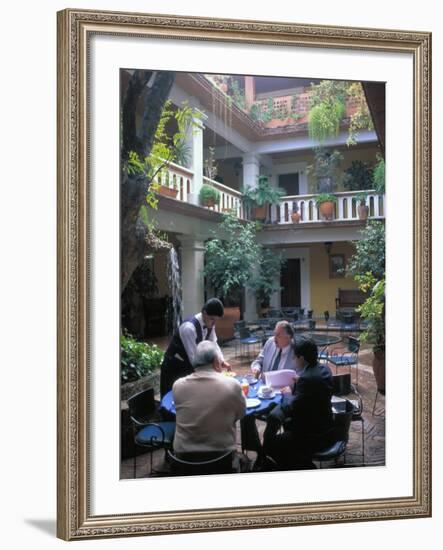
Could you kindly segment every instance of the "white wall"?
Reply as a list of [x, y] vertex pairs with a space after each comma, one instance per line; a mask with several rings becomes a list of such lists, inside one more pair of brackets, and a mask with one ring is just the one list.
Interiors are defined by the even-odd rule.
[[[83, 1], [70, 3], [49, 0], [45, 2], [7, 2], [2, 6], [2, 82], [1, 91], [2, 161], [2, 273], [2, 414], [1, 491], [2, 547], [9, 549], [27, 548], [38, 550], [67, 547], [55, 537], [55, 427], [56, 393], [55, 338], [56, 324], [55, 301], [56, 268], [55, 257], [55, 194], [56, 26], [55, 11], [73, 5], [81, 8], [172, 13], [206, 16], [341, 25], [347, 25], [433, 31], [434, 75], [434, 117], [443, 121], [442, 103], [440, 99], [443, 82], [441, 18], [436, 1], [392, 3], [379, 0], [361, 4], [344, 0], [318, 0], [314, 3], [293, 3], [276, 0], [272, 4], [248, 1], [228, 0], [217, 2], [167, 0]], [[435, 361], [434, 384], [434, 475], [433, 518], [429, 519], [172, 536], [79, 542], [79, 548], [153, 548], [157, 550], [179, 548], [248, 548], [262, 550], [286, 545], [315, 549], [348, 544], [361, 550], [389, 548], [394, 542], [406, 550], [424, 546], [431, 549], [440, 548], [443, 516], [442, 441], [443, 401], [440, 397], [443, 379], [440, 361]], [[436, 335], [442, 332], [441, 252], [436, 248], [433, 260], [436, 304]], [[435, 173], [434, 204], [441, 202], [443, 175], [438, 153], [443, 147], [440, 125], [434, 124]], [[442, 235], [442, 216], [435, 216], [434, 235]], [[19, 391], [24, 407], [16, 408]]]

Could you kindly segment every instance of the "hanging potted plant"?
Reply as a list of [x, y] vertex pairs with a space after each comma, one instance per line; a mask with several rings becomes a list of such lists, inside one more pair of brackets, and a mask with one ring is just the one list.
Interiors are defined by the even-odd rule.
[[293, 223], [299, 223], [301, 218], [301, 213], [300, 215], [298, 204], [295, 202], [293, 202], [293, 206], [291, 218]]
[[361, 220], [367, 220], [369, 213], [369, 207], [367, 204], [367, 193], [360, 193], [355, 196], [355, 199], [358, 205], [357, 208], [358, 215]]
[[267, 214], [269, 205], [277, 204], [285, 193], [283, 189], [270, 185], [269, 180], [267, 176], [259, 176], [258, 180], [258, 184], [256, 188], [246, 187], [243, 191], [242, 201], [245, 207], [250, 210], [252, 218], [258, 221], [265, 221]]
[[204, 184], [201, 188], [199, 194], [199, 198], [201, 206], [209, 207], [213, 207], [220, 202], [220, 192], [213, 187]]
[[316, 198], [316, 204], [319, 209], [319, 212], [322, 218], [326, 220], [330, 220], [334, 219], [335, 215], [335, 205], [338, 199], [335, 194], [329, 193], [320, 193]]

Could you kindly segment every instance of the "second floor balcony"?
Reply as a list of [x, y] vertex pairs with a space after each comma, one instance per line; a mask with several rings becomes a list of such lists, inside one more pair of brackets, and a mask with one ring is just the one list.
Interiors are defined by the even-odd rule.
[[[324, 224], [325, 220], [321, 216], [316, 202], [317, 194], [284, 195], [278, 204], [270, 205], [267, 213], [266, 224], [281, 225], [293, 224], [292, 214], [297, 211], [300, 215], [299, 224]], [[171, 190], [170, 196], [181, 202], [198, 205], [198, 191], [193, 171], [175, 164], [171, 163], [166, 170], [158, 174], [157, 181], [162, 187], [158, 193], [163, 194], [164, 188]], [[204, 176], [201, 182], [218, 190], [220, 194], [220, 203], [210, 207], [202, 206], [200, 207], [216, 212], [227, 212], [233, 210], [240, 219], [250, 219], [249, 213], [242, 204], [242, 193], [223, 184]], [[357, 196], [363, 191], [336, 192], [337, 201], [334, 207], [333, 222], [355, 222], [359, 220]], [[378, 194], [373, 190], [366, 190], [366, 203], [369, 209], [368, 214], [368, 219], [380, 220], [385, 218], [385, 196]]]

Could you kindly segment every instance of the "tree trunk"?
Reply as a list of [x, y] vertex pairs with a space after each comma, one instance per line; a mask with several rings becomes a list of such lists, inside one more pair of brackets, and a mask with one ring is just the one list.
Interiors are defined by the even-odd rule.
[[[175, 77], [175, 72], [156, 72], [154, 76], [151, 71], [135, 70], [129, 82], [123, 103], [122, 122], [122, 161], [127, 160], [131, 151], [135, 151], [141, 160], [149, 156], [163, 107], [167, 99]], [[121, 177], [120, 204], [121, 260], [121, 291], [122, 293], [133, 272], [142, 260], [146, 250], [146, 228], [139, 218], [140, 209], [143, 204], [151, 182], [142, 174], [129, 175], [122, 172]], [[140, 133], [136, 132], [136, 116], [137, 106], [152, 76], [154, 80], [153, 85], [147, 89], [143, 104], [143, 112]]]

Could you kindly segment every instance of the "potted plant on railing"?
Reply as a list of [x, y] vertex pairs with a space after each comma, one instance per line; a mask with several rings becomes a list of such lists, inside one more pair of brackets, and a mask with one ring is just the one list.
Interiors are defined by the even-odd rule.
[[307, 172], [313, 174], [316, 178], [316, 185], [318, 193], [332, 193], [339, 179], [339, 168], [343, 159], [343, 155], [337, 150], [330, 152], [329, 150], [322, 147], [317, 147], [315, 150], [315, 159], [314, 164], [307, 166]]
[[166, 179], [165, 183], [160, 183], [159, 181], [159, 186], [155, 190], [158, 194], [169, 197], [176, 198], [178, 194], [178, 187], [175, 178], [172, 178], [172, 181], [170, 185], [169, 173], [167, 173]]
[[301, 215], [299, 211], [299, 208], [296, 202], [293, 202], [293, 207], [291, 217], [293, 223], [299, 223], [301, 218]]
[[201, 206], [209, 207], [213, 207], [220, 202], [220, 192], [213, 187], [204, 184], [201, 188], [199, 194], [199, 198]]
[[319, 213], [323, 219], [330, 220], [334, 219], [335, 209], [335, 205], [337, 202], [337, 196], [331, 193], [320, 193], [316, 198], [316, 204], [319, 209]]
[[251, 211], [251, 217], [256, 220], [260, 221], [264, 221], [266, 218], [269, 205], [277, 204], [285, 193], [283, 189], [270, 185], [269, 180], [267, 176], [259, 176], [258, 180], [258, 184], [256, 188], [250, 187], [246, 187], [243, 191], [242, 201], [245, 207]]
[[367, 220], [369, 213], [369, 207], [367, 204], [367, 198], [368, 194], [366, 193], [360, 193], [355, 196], [355, 198], [357, 205], [357, 209], [358, 215], [361, 220]]

